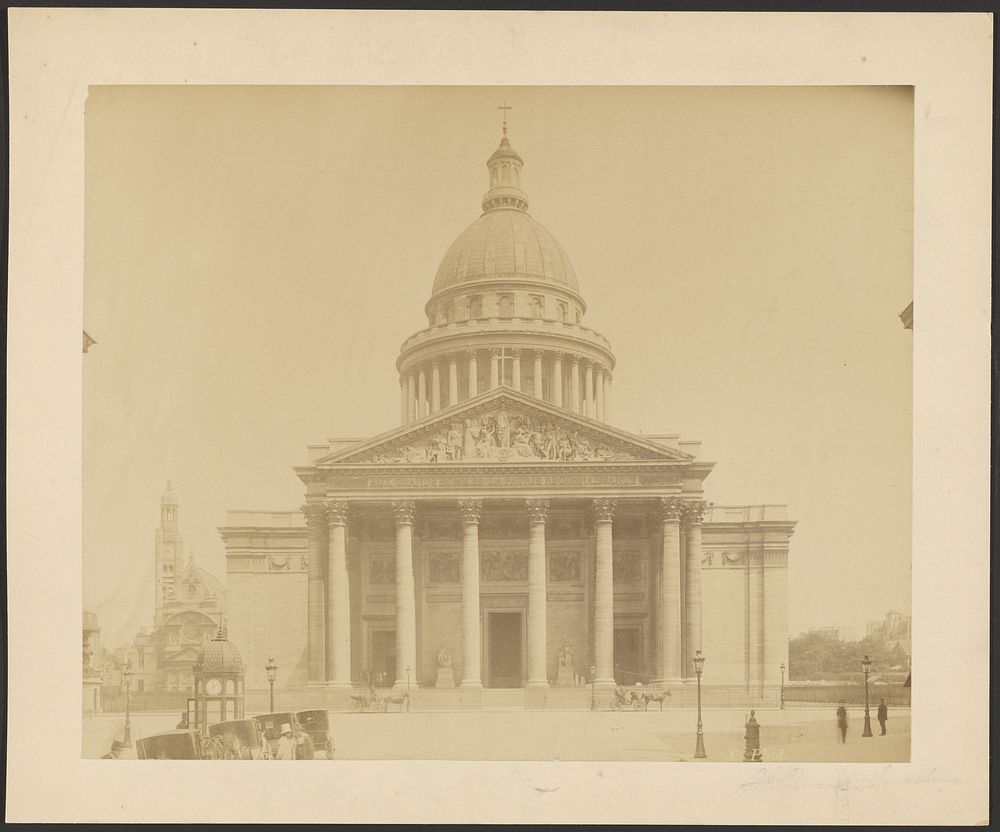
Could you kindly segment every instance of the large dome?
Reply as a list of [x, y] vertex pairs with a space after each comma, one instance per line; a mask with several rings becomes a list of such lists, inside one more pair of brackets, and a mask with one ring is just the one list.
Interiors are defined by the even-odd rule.
[[575, 272], [564, 250], [545, 228], [524, 211], [513, 208], [497, 208], [486, 212], [463, 231], [447, 251], [437, 271], [433, 286], [433, 294], [463, 283], [497, 279], [505, 280], [516, 279], [554, 283], [579, 294], [579, 289]]

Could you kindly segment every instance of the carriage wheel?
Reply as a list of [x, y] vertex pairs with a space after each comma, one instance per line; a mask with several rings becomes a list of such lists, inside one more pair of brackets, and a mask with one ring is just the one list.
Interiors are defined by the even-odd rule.
[[328, 738], [325, 743], [325, 755], [327, 759], [333, 759], [334, 755], [334, 746], [332, 740]]

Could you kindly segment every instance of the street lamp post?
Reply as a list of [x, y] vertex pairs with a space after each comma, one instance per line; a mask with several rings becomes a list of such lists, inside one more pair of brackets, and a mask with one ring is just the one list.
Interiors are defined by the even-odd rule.
[[695, 666], [697, 681], [697, 705], [698, 709], [697, 732], [695, 758], [708, 758], [704, 746], [701, 699], [701, 680], [705, 659], [701, 650], [698, 650], [693, 660]]
[[276, 679], [276, 672], [278, 668], [273, 657], [268, 659], [268, 661], [265, 667], [270, 688], [270, 712], [273, 713], [275, 709], [274, 704], [274, 686]]
[[132, 671], [130, 663], [127, 662], [122, 669], [122, 674], [123, 684], [125, 688], [125, 721], [123, 735], [123, 743], [125, 747], [132, 747], [130, 728], [130, 692]]
[[780, 700], [780, 709], [784, 709], [785, 705], [784, 696], [784, 685], [785, 665], [783, 662], [780, 666], [781, 677]]
[[591, 706], [591, 710], [595, 710], [596, 708], [595, 686], [596, 676], [596, 668], [593, 664], [589, 669], [590, 673], [592, 693]]
[[407, 680], [407, 694], [409, 694], [410, 688], [410, 676], [412, 668], [408, 665], [405, 670], [406, 670]]
[[869, 674], [871, 670], [872, 662], [869, 655], [866, 653], [862, 661], [862, 666], [865, 676], [865, 705], [864, 726], [862, 736], [867, 737], [873, 736], [870, 719], [869, 698], [869, 690], [868, 686]]

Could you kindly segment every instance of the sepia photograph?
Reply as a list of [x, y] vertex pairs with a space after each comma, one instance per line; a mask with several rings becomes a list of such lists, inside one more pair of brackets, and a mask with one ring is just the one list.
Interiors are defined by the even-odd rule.
[[910, 759], [913, 243], [913, 87], [792, 87], [118, 86], [90, 86], [85, 107], [83, 446], [83, 757], [122, 759], [572, 760], [748, 762], [906, 762]]
[[988, 824], [991, 169], [994, 23], [990, 14], [11, 8], [8, 13], [9, 121], [5, 636], [7, 693], [5, 821], [33, 823], [807, 825]]

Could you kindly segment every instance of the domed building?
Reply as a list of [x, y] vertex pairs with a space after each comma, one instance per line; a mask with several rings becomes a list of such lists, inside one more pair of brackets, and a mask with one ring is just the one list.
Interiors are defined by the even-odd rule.
[[266, 690], [266, 658], [277, 658], [280, 688], [302, 702], [346, 705], [353, 687], [373, 685], [405, 689], [432, 705], [479, 708], [496, 688], [520, 690], [525, 707], [586, 706], [592, 693], [640, 682], [678, 690], [695, 681], [694, 657], [705, 651], [705, 684], [778, 685], [780, 665], [787, 664], [787, 554], [794, 525], [781, 505], [719, 507], [706, 502], [703, 484], [715, 464], [699, 458], [700, 443], [673, 435], [639, 436], [614, 427], [609, 418], [615, 359], [609, 340], [583, 322], [588, 309], [569, 255], [529, 212], [521, 158], [511, 145], [505, 125], [498, 149], [487, 159], [488, 183], [480, 216], [459, 234], [440, 262], [424, 309], [428, 326], [404, 340], [396, 363], [400, 393], [399, 428], [367, 440], [335, 440], [308, 446], [310, 462], [295, 469], [306, 491], [300, 512], [231, 512], [221, 532], [227, 552], [231, 636], [248, 658], [247, 694]]

